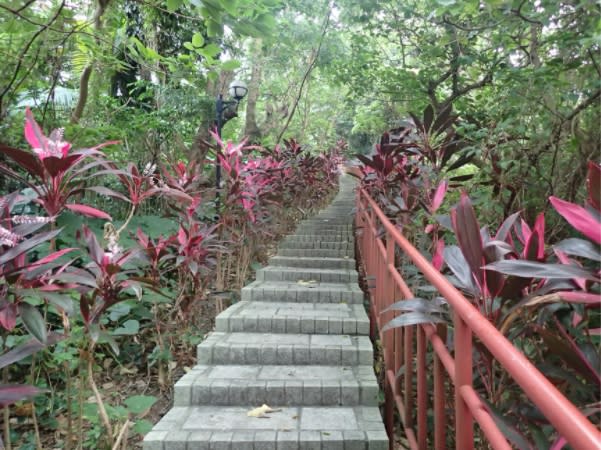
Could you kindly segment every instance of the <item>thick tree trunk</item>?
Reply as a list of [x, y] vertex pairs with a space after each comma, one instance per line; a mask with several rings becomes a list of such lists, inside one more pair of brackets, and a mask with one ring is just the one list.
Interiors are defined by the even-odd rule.
[[249, 143], [258, 143], [262, 137], [262, 133], [257, 124], [256, 115], [256, 107], [259, 95], [259, 88], [262, 74], [261, 67], [260, 53], [261, 49], [261, 41], [257, 40], [255, 43], [255, 59], [252, 64], [250, 81], [248, 87], [248, 92], [246, 104], [246, 117], [244, 134], [248, 139]]
[[71, 123], [78, 123], [82, 116], [87, 101], [89, 89], [89, 82], [92, 72], [93, 67], [91, 63], [84, 68], [84, 69], [81, 75], [80, 80], [79, 98], [76, 106], [72, 113], [71, 119]]
[[[71, 116], [71, 123], [78, 123], [82, 116], [87, 102], [89, 90], [89, 83], [93, 68], [94, 62], [90, 61], [84, 69], [80, 78], [80, 85], [78, 102]], [[95, 32], [98, 33], [102, 30], [102, 17], [105, 12], [110, 0], [98, 0], [93, 19]], [[96, 43], [99, 43], [98, 38]]]

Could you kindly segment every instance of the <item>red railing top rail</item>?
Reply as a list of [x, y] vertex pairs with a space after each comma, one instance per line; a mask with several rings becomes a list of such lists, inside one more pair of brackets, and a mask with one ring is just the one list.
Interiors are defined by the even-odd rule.
[[526, 395], [539, 409], [560, 434], [576, 449], [588, 450], [600, 447], [601, 433], [582, 413], [576, 406], [572, 403], [509, 341], [475, 308], [469, 300], [446, 279], [402, 234], [386, 216], [377, 204], [364, 189], [360, 189], [360, 196], [364, 198], [372, 209], [386, 231], [431, 284], [436, 288], [470, 329], [523, 390]]

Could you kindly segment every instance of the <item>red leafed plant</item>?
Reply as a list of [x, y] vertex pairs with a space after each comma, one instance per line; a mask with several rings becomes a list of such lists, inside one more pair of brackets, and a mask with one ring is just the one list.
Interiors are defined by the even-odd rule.
[[[19, 319], [26, 331], [32, 336], [30, 340], [14, 348], [0, 357], [0, 368], [4, 368], [61, 339], [61, 335], [48, 331], [46, 321], [36, 306], [26, 300], [29, 298], [37, 298], [52, 305], [63, 314], [72, 312], [72, 303], [69, 297], [60, 292], [70, 286], [56, 282], [56, 277], [66, 269], [70, 262], [59, 262], [59, 258], [75, 249], [70, 248], [53, 252], [38, 260], [31, 260], [30, 252], [41, 244], [49, 241], [60, 233], [60, 229], [43, 232], [38, 231], [51, 220], [43, 217], [12, 215], [10, 211], [19, 200], [18, 194], [14, 193], [0, 198], [0, 333], [4, 337], [16, 327]], [[40, 392], [36, 387], [22, 385], [0, 385], [0, 408]]]
[[18, 172], [4, 164], [0, 164], [0, 171], [22, 182], [31, 188], [37, 195], [36, 201], [46, 212], [51, 217], [56, 217], [66, 208], [78, 214], [96, 218], [111, 219], [108, 214], [90, 206], [77, 203], [69, 203], [70, 198], [83, 193], [84, 179], [90, 176], [92, 168], [99, 166], [103, 163], [103, 155], [97, 149], [117, 142], [107, 142], [91, 148], [71, 151], [71, 144], [63, 140], [63, 130], [54, 130], [49, 137], [45, 136], [28, 108], [26, 112], [25, 137], [33, 150], [29, 152], [13, 148], [0, 144], [0, 151], [14, 162], [34, 180], [32, 182]]

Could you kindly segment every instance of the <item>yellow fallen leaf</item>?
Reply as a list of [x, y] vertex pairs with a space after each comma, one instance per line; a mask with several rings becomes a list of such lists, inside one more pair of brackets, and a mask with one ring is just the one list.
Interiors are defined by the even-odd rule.
[[267, 416], [266, 415], [269, 413], [280, 411], [282, 410], [280, 409], [276, 409], [272, 408], [265, 404], [263, 404], [263, 405], [252, 410], [247, 413], [247, 416], [252, 417], [262, 418]]

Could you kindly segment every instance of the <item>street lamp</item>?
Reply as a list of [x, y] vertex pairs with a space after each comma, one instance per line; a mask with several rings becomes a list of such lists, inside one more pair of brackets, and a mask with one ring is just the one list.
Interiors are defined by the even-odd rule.
[[[228, 93], [234, 100], [224, 101], [222, 94], [219, 94], [216, 101], [216, 122], [217, 134], [221, 140], [222, 126], [229, 120], [237, 116], [237, 108], [240, 101], [246, 96], [248, 89], [245, 83], [239, 80], [234, 80], [229, 86]], [[218, 155], [216, 155], [216, 171], [215, 182], [216, 192], [215, 203], [217, 216], [219, 215], [220, 203], [221, 175], [221, 165]]]

